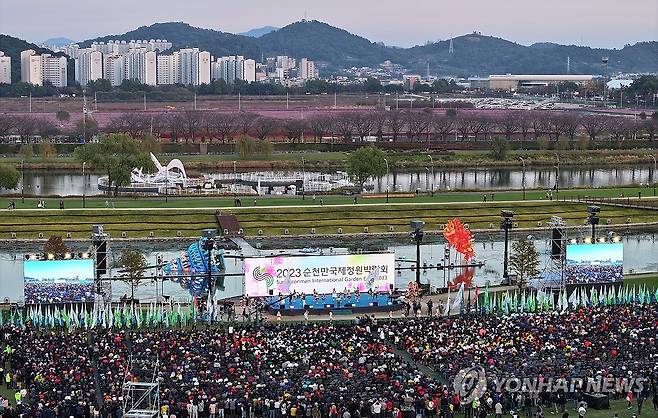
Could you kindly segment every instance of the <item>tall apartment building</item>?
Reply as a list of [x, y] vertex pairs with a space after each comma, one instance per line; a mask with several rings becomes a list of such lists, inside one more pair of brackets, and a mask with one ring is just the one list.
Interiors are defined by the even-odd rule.
[[318, 73], [313, 61], [309, 60], [306, 58], [301, 58], [298, 69], [298, 77], [304, 80], [318, 78]]
[[179, 50], [180, 58], [180, 83], [186, 85], [192, 85], [209, 84], [211, 79], [211, 56], [209, 52], [205, 51], [201, 51], [197, 48], [188, 48]]
[[42, 68], [42, 60], [40, 55], [36, 55], [35, 51], [30, 49], [21, 52], [21, 81], [35, 85], [43, 85]]
[[67, 58], [63, 56], [61, 57], [56, 57], [49, 54], [42, 54], [42, 75], [43, 81], [48, 81], [56, 87], [63, 87], [67, 86], [68, 69], [67, 68]]
[[233, 83], [237, 80], [243, 80], [249, 82], [254, 82], [256, 78], [256, 64], [254, 60], [250, 59], [246, 59], [242, 56], [225, 56], [217, 59], [216, 70], [214, 77], [216, 79], [222, 79], [229, 83]]
[[170, 55], [159, 55], [157, 58], [157, 85], [168, 85], [181, 83], [180, 74], [181, 74], [180, 61], [180, 53], [177, 51]]
[[122, 83], [125, 78], [125, 73], [124, 69], [125, 65], [125, 59], [123, 55], [115, 54], [104, 54], [103, 59], [103, 78], [109, 81], [112, 86], [118, 86]]
[[0, 84], [11, 84], [11, 57], [5, 55], [4, 52], [0, 51]]
[[103, 53], [101, 52], [90, 48], [77, 50], [77, 57], [75, 60], [75, 80], [85, 87], [89, 81], [93, 81], [104, 78], [104, 71], [103, 64], [104, 66]]
[[136, 80], [143, 84], [152, 85], [156, 85], [157, 82], [156, 71], [157, 66], [156, 51], [149, 51], [145, 48], [138, 48], [140, 49], [133, 50], [124, 55], [124, 71], [125, 79]]

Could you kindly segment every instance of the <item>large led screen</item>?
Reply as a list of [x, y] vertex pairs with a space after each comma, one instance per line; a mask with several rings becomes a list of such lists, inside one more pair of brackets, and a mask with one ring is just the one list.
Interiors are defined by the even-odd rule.
[[567, 245], [566, 254], [565, 280], [567, 284], [609, 283], [623, 280], [623, 244], [619, 243], [612, 243], [610, 244], [581, 244]]
[[26, 260], [24, 264], [25, 299], [26, 304], [43, 303], [92, 302], [94, 298], [94, 268], [92, 259], [75, 259], [73, 260], [50, 260], [46, 261], [34, 260]]
[[245, 282], [245, 294], [251, 297], [261, 297], [273, 295], [288, 295], [294, 293], [317, 294], [330, 294], [334, 292], [367, 292], [371, 290], [387, 293], [394, 284], [394, 253], [378, 253], [376, 254], [339, 255], [298, 256], [286, 255], [270, 257], [256, 257], [246, 258], [244, 262]]

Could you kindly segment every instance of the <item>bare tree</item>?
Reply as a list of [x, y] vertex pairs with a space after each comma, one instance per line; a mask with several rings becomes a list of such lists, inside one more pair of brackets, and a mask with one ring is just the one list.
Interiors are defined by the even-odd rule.
[[36, 120], [36, 132], [43, 138], [49, 137], [58, 134], [59, 130], [56, 124], [52, 120], [40, 118]]
[[446, 138], [453, 130], [455, 126], [455, 122], [454, 118], [444, 115], [435, 115], [432, 119], [431, 129], [434, 131], [434, 136], [443, 141], [447, 139]]
[[520, 129], [519, 119], [520, 119], [518, 112], [506, 112], [497, 122], [498, 126], [500, 130], [505, 136], [505, 138], [509, 141], [514, 134]]
[[321, 142], [324, 135], [327, 131], [329, 127], [330, 122], [329, 117], [322, 115], [317, 115], [310, 118], [307, 123], [311, 134], [317, 142]]
[[634, 130], [633, 123], [624, 118], [619, 117], [612, 119], [607, 123], [609, 132], [611, 136], [615, 139], [619, 141], [623, 140], [631, 136]]
[[560, 136], [565, 132], [564, 120], [561, 115], [557, 114], [552, 114], [544, 119], [545, 123], [545, 130], [549, 136], [549, 140], [553, 139], [554, 141], [558, 141]]
[[364, 141], [365, 137], [370, 135], [372, 130], [374, 126], [374, 121], [372, 117], [368, 114], [364, 112], [359, 112], [354, 114], [352, 119], [355, 131], [356, 131], [362, 141]]
[[529, 134], [530, 130], [532, 126], [532, 121], [534, 118], [533, 112], [524, 111], [522, 112], [518, 112], [519, 116], [517, 120], [520, 133], [524, 142], [526, 140]]
[[186, 139], [186, 143], [188, 143], [190, 139], [193, 141], [197, 133], [201, 128], [203, 117], [202, 112], [198, 110], [186, 110], [183, 115], [185, 123]]
[[592, 141], [594, 141], [598, 135], [602, 134], [606, 129], [607, 121], [607, 117], [598, 115], [590, 116], [583, 117], [582, 122], [581, 121], [583, 127]]
[[294, 143], [302, 138], [305, 127], [305, 122], [299, 119], [289, 119], [285, 122], [284, 127], [286, 131], [287, 138]]
[[229, 113], [215, 113], [212, 120], [214, 130], [217, 135], [222, 143], [232, 140], [238, 129], [238, 121], [239, 119], [237, 114]]
[[491, 117], [487, 115], [481, 115], [478, 119], [478, 123], [481, 131], [484, 137], [483, 139], [486, 140], [490, 139], [490, 136], [494, 133], [496, 126], [496, 121]]
[[248, 112], [244, 111], [239, 113], [237, 119], [237, 123], [239, 128], [239, 132], [243, 135], [248, 135], [251, 130], [254, 126], [255, 123], [258, 118], [258, 115]]
[[397, 111], [392, 111], [388, 113], [387, 124], [388, 128], [392, 134], [392, 139], [394, 143], [397, 139], [404, 128], [405, 124], [405, 120], [401, 112]]
[[532, 127], [533, 135], [534, 140], [537, 141], [544, 131], [546, 123], [545, 122], [546, 114], [542, 112], [533, 112], [530, 121], [530, 126]]
[[472, 131], [472, 119], [468, 116], [461, 113], [455, 118], [455, 128], [457, 132], [458, 132], [460, 136], [462, 141], [467, 140], [469, 135]]
[[180, 112], [173, 112], [165, 115], [165, 124], [169, 131], [173, 141], [177, 141], [180, 135], [184, 134], [185, 126], [185, 119]]
[[373, 123], [373, 129], [377, 137], [378, 141], [384, 141], [384, 134], [386, 129], [387, 123], [387, 116], [386, 112], [382, 111], [378, 111], [371, 114], [371, 116]]
[[23, 140], [29, 142], [29, 137], [35, 133], [37, 129], [37, 120], [31, 116], [20, 116], [16, 118], [16, 123], [15, 130], [19, 136], [20, 135]]
[[576, 115], [562, 115], [562, 125], [564, 134], [568, 136], [571, 141], [574, 141], [576, 135], [580, 126], [581, 122], [581, 118]]
[[409, 111], [405, 113], [405, 117], [408, 135], [411, 140], [420, 139], [421, 135], [427, 132], [429, 126], [431, 121], [427, 114], [423, 112], [417, 112]]
[[254, 129], [256, 138], [263, 140], [273, 133], [278, 127], [278, 120], [272, 118], [266, 117], [260, 117], [256, 120]]
[[18, 121], [16, 117], [10, 115], [4, 114], [0, 114], [0, 136], [9, 135], [17, 126]]
[[334, 120], [334, 124], [335, 132], [341, 136], [345, 142], [351, 142], [352, 140], [354, 129], [354, 124], [351, 113], [345, 112], [335, 116]]

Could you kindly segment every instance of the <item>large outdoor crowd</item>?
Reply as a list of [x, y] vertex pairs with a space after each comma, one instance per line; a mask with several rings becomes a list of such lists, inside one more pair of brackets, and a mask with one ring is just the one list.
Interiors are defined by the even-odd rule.
[[33, 283], [25, 282], [25, 301], [27, 304], [48, 303], [87, 302], [94, 300], [94, 282], [84, 283]]
[[[627, 378], [646, 377], [650, 383], [635, 393], [614, 393], [619, 397], [632, 396], [634, 408], [646, 399], [648, 409], [658, 410], [658, 345], [658, 309], [657, 305], [585, 308], [569, 313], [513, 314], [509, 316], [469, 316], [449, 318], [419, 318], [385, 321], [363, 316], [354, 323], [310, 322], [291, 324], [279, 323], [163, 329], [70, 331], [24, 329], [7, 325], [0, 329], [2, 381], [16, 392], [16, 406], [0, 405], [0, 417], [79, 418], [121, 418], [123, 411], [122, 384], [128, 380], [150, 381], [158, 357], [156, 380], [160, 382], [161, 414], [170, 418], [353, 418], [452, 417], [462, 412], [467, 418], [521, 411], [524, 416], [538, 417], [550, 411], [578, 415], [571, 405], [583, 400], [581, 393], [518, 393], [497, 390], [491, 383], [480, 397], [466, 402], [454, 389], [451, 381], [460, 369], [481, 365], [489, 376], [591, 377], [607, 375]], [[447, 378], [443, 384], [436, 376]]]

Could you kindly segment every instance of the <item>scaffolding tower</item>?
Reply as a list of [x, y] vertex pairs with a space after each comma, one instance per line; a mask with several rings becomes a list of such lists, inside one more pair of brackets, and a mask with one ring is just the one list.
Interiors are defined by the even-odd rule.
[[541, 279], [538, 283], [537, 289], [544, 291], [560, 291], [564, 289], [565, 285], [564, 271], [566, 258], [566, 245], [567, 241], [566, 230], [566, 225], [563, 219], [557, 216], [552, 216], [548, 224], [550, 231], [548, 250], [546, 256], [545, 268]]
[[160, 408], [160, 393], [158, 376], [159, 370], [159, 357], [133, 356], [131, 353], [127, 369], [124, 374], [124, 382], [122, 387], [123, 403], [123, 418], [153, 418], [159, 416]]

